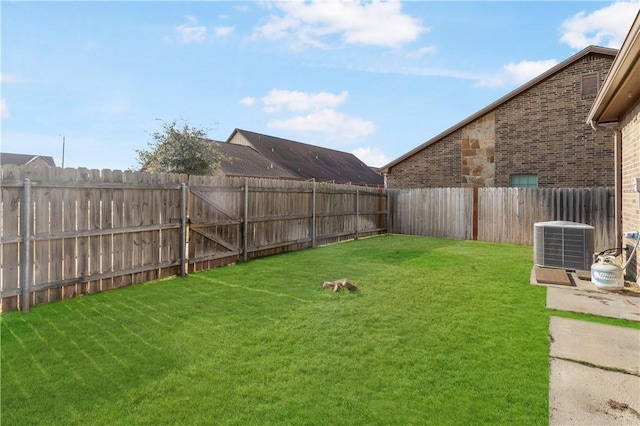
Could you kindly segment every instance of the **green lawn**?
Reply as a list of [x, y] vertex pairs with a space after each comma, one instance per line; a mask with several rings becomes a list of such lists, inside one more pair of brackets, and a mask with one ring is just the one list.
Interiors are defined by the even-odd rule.
[[[549, 312], [545, 308], [545, 288], [528, 285], [532, 254], [530, 247], [403, 236], [382, 236], [252, 261], [179, 278], [160, 281], [32, 308], [28, 316], [17, 312], [2, 314], [1, 419], [3, 426], [22, 424], [123, 424], [349, 425], [464, 424], [546, 424], [548, 419]], [[356, 293], [323, 291], [323, 281], [347, 277], [361, 288]]]

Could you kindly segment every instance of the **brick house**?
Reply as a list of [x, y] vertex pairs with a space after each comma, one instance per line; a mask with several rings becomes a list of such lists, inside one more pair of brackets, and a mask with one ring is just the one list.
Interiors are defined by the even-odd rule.
[[[615, 149], [616, 166], [615, 170], [617, 235], [623, 246], [630, 251], [637, 241], [627, 238], [622, 238], [622, 231], [640, 230], [640, 12], [636, 18], [616, 58], [587, 118], [587, 122], [609, 139], [608, 144]], [[626, 271], [628, 277], [640, 283], [640, 255], [637, 251]], [[624, 259], [625, 263], [630, 252], [627, 251]]]
[[520, 186], [543, 187], [584, 187], [613, 186], [613, 148], [605, 135], [592, 129], [584, 120], [610, 68], [617, 50], [591, 45], [469, 117], [381, 168], [388, 188], [485, 186], [494, 187]]

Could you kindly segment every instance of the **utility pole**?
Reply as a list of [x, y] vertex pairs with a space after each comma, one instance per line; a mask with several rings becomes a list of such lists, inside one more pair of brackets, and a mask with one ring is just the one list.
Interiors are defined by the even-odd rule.
[[61, 167], [64, 168], [64, 164], [65, 146], [65, 137], [63, 134], [62, 139], [62, 162]]

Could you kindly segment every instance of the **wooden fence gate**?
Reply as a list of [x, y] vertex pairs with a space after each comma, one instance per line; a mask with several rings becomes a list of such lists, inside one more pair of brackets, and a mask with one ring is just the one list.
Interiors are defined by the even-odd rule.
[[242, 252], [242, 211], [244, 192], [241, 186], [212, 186], [211, 178], [191, 177], [189, 186], [188, 215], [189, 219], [188, 228], [188, 266], [187, 271], [190, 273], [236, 262]]

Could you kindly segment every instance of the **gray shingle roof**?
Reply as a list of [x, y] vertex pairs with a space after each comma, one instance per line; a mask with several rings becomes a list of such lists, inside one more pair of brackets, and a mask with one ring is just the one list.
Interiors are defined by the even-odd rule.
[[50, 156], [45, 156], [24, 154], [6, 153], [2, 152], [0, 155], [0, 165], [10, 164], [17, 165], [25, 165], [31, 163], [38, 158], [49, 165], [55, 167], [55, 163], [54, 159]]
[[223, 142], [215, 141], [211, 141], [215, 149], [221, 154], [229, 159], [221, 162], [221, 168], [225, 175], [230, 176], [245, 176], [271, 178], [275, 178], [296, 179], [298, 177], [266, 158], [249, 146], [245, 146]]
[[275, 165], [278, 165], [293, 175], [305, 180], [314, 179], [321, 182], [332, 181], [336, 183], [346, 183], [381, 186], [384, 184], [383, 177], [362, 162], [353, 154], [276, 137], [240, 129], [236, 129], [231, 135], [228, 141], [232, 140], [237, 131], [265, 158]]

